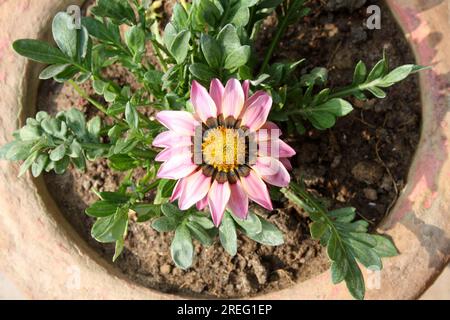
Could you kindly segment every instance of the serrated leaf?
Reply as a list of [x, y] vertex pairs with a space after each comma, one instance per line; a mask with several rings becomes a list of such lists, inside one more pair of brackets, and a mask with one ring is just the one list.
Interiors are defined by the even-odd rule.
[[314, 221], [310, 226], [310, 230], [312, 238], [318, 240], [320, 239], [328, 228], [327, 224], [324, 223], [319, 221]]
[[394, 245], [390, 239], [384, 236], [380, 235], [372, 235], [372, 237], [377, 241], [376, 246], [372, 249], [381, 257], [393, 257], [398, 255], [398, 252]]

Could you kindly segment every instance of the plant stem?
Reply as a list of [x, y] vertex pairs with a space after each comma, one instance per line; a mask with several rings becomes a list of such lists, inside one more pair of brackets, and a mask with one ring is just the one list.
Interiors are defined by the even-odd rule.
[[288, 25], [288, 14], [283, 17], [283, 18], [279, 24], [278, 24], [275, 36], [272, 41], [267, 52], [263, 63], [260, 70], [260, 74], [264, 73], [273, 54], [273, 52], [275, 48], [278, 44]]
[[[68, 80], [68, 83], [72, 85], [72, 86], [75, 90], [80, 96], [88, 101], [93, 105], [100, 111], [104, 113], [106, 115], [108, 115], [107, 110], [104, 106], [90, 97], [76, 82], [72, 80]], [[117, 116], [113, 116], [114, 119], [120, 123], [125, 124], [127, 123], [123, 121], [124, 120], [118, 118]]]
[[158, 59], [158, 61], [160, 64], [161, 68], [163, 72], [167, 72], [168, 68], [168, 67], [165, 61], [164, 62], [164, 57], [163, 57], [159, 48], [157, 45], [155, 45], [154, 41], [152, 41], [152, 45], [154, 52], [155, 52]]
[[72, 85], [72, 86], [75, 90], [80, 96], [88, 101], [93, 105], [100, 111], [106, 114], [107, 114], [107, 111], [105, 107], [90, 97], [76, 82], [72, 80], [68, 80], [68, 83]]

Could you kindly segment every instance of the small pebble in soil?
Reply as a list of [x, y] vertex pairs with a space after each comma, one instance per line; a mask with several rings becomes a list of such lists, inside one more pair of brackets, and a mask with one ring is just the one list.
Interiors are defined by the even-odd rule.
[[372, 188], [364, 188], [363, 191], [364, 194], [367, 199], [372, 201], [376, 201], [378, 199], [378, 195], [376, 190]]
[[364, 182], [368, 184], [374, 184], [378, 182], [383, 176], [384, 170], [382, 166], [373, 161], [363, 161], [356, 164], [353, 168], [351, 172], [355, 179], [361, 182]]

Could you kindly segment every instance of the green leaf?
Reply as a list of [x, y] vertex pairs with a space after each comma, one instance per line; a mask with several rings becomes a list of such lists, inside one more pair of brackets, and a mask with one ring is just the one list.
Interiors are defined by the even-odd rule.
[[129, 102], [126, 104], [125, 113], [125, 117], [127, 122], [130, 126], [130, 127], [134, 129], [138, 129], [139, 125], [139, 116], [137, 111], [135, 107]]
[[114, 214], [115, 214], [119, 207], [118, 203], [102, 200], [96, 202], [90, 206], [90, 207], [85, 210], [86, 214], [92, 217], [96, 217], [98, 218], [110, 216]]
[[19, 172], [18, 177], [20, 177], [27, 172], [28, 169], [30, 168], [37, 157], [38, 156], [38, 152], [35, 152], [30, 155], [29, 156], [21, 166]]
[[332, 280], [333, 284], [337, 284], [345, 280], [345, 275], [346, 277], [348, 265], [346, 260], [344, 259], [343, 259], [338, 262], [339, 261], [333, 261], [331, 265], [331, 270]]
[[258, 234], [254, 235], [246, 233], [249, 238], [255, 241], [264, 245], [271, 246], [278, 246], [284, 244], [283, 234], [275, 225], [259, 217], [262, 225], [262, 231]]
[[192, 265], [193, 261], [194, 250], [193, 248], [192, 239], [188, 228], [184, 225], [181, 225], [176, 229], [174, 238], [171, 245], [171, 255], [173, 260], [178, 267], [184, 270], [188, 269]]
[[171, 48], [174, 41], [177, 36], [177, 31], [173, 25], [174, 24], [168, 23], [165, 28], [163, 36], [163, 41], [167, 49], [170, 51]]
[[353, 221], [355, 219], [356, 213], [356, 209], [352, 207], [348, 207], [346, 208], [342, 208], [338, 209], [328, 212], [328, 216], [338, 222], [345, 222], [349, 223]]
[[61, 144], [50, 153], [50, 160], [54, 161], [58, 161], [62, 159], [63, 159], [66, 154], [66, 146], [62, 144]]
[[128, 211], [124, 209], [118, 208], [116, 213], [108, 217], [100, 218], [98, 219], [91, 230], [91, 234], [93, 238], [102, 243], [109, 243], [118, 241], [124, 238], [127, 231], [128, 225]]
[[152, 228], [159, 232], [168, 232], [173, 231], [177, 228], [178, 224], [175, 220], [165, 216], [155, 219], [152, 223]]
[[398, 255], [398, 252], [394, 245], [390, 239], [384, 236], [380, 235], [372, 235], [372, 236], [376, 241], [376, 246], [372, 249], [381, 257], [393, 257]]
[[200, 40], [201, 48], [204, 56], [210, 67], [216, 69], [220, 67], [222, 62], [222, 52], [221, 48], [219, 44], [215, 39], [210, 36], [206, 34], [202, 34]]
[[145, 34], [141, 27], [137, 26], [133, 26], [127, 30], [125, 34], [125, 41], [128, 47], [135, 55], [140, 54], [142, 54], [145, 50]]
[[69, 151], [68, 156], [72, 158], [78, 158], [82, 156], [83, 152], [82, 146], [80, 144], [76, 139], [74, 139], [71, 144], [69, 148]]
[[91, 17], [82, 17], [82, 24], [88, 31], [91, 36], [98, 39], [108, 43], [115, 44], [120, 43], [120, 35], [116, 28], [108, 28], [107, 25], [102, 23], [98, 20]]
[[32, 60], [43, 63], [48, 64], [66, 64], [71, 62], [69, 58], [64, 55], [59, 49], [52, 47], [48, 44], [44, 42], [37, 40], [21, 39], [23, 40], [18, 40], [13, 43], [13, 47], [16, 52], [21, 55]]
[[226, 57], [224, 67], [229, 70], [234, 70], [246, 64], [250, 57], [251, 51], [250, 46], [245, 45], [240, 47], [236, 49], [232, 52]]
[[29, 124], [23, 127], [19, 130], [20, 139], [23, 141], [35, 141], [40, 139], [42, 134], [41, 131], [38, 126]]
[[39, 76], [39, 79], [44, 80], [50, 79], [56, 76], [66, 70], [70, 65], [68, 64], [55, 64], [49, 66], [42, 71]]
[[124, 247], [124, 240], [122, 239], [120, 239], [116, 241], [115, 248], [115, 253], [113, 257], [113, 261], [114, 263], [123, 251]]
[[106, 201], [107, 202], [118, 204], [123, 204], [127, 203], [130, 199], [130, 196], [122, 193], [116, 192], [99, 192], [98, 194], [102, 200]]
[[179, 221], [185, 217], [185, 213], [182, 211], [176, 206], [170, 203], [166, 203], [161, 206], [161, 210], [163, 214], [167, 217], [172, 219], [176, 221]]
[[91, 137], [94, 138], [98, 138], [100, 134], [101, 128], [101, 120], [99, 116], [95, 116], [95, 117], [88, 121], [87, 126], [87, 130]]
[[33, 177], [38, 177], [42, 173], [48, 162], [49, 158], [47, 154], [39, 154], [34, 163], [33, 163], [31, 168]]
[[373, 68], [369, 74], [366, 82], [371, 82], [377, 79], [382, 77], [386, 74], [388, 70], [387, 61], [384, 56], [384, 58], [378, 62], [377, 63]]
[[192, 215], [189, 217], [190, 221], [192, 221], [198, 224], [204, 228], [205, 229], [210, 230], [208, 229], [213, 229], [215, 226], [211, 219], [207, 217], [201, 213], [197, 213], [199, 214]]
[[206, 83], [211, 81], [216, 75], [210, 68], [210, 67], [204, 64], [200, 63], [194, 63], [189, 66], [189, 70], [194, 77], [202, 81], [206, 82]]
[[86, 123], [85, 116], [80, 110], [73, 108], [63, 113], [68, 127], [72, 130], [74, 134], [82, 140], [85, 136], [87, 131], [86, 128]]
[[206, 246], [210, 246], [214, 243], [212, 238], [202, 226], [197, 223], [193, 221], [188, 221], [186, 225], [189, 229], [193, 237], [201, 243]]
[[361, 271], [356, 263], [353, 259], [350, 259], [351, 263], [349, 263], [347, 273], [345, 277], [346, 284], [349, 291], [354, 298], [360, 300], [364, 299], [365, 292], [365, 288], [364, 279], [362, 274]]
[[413, 64], [409, 64], [398, 67], [390, 72], [385, 76], [381, 79], [381, 83], [377, 86], [384, 87], [388, 87], [407, 78], [410, 74], [423, 70], [428, 69], [427, 67], [418, 66]]
[[220, 242], [226, 252], [233, 256], [237, 255], [237, 236], [235, 224], [229, 213], [225, 211], [219, 230], [219, 236]]
[[124, 154], [116, 154], [110, 157], [109, 158], [109, 166], [113, 169], [119, 171], [126, 171], [134, 168], [138, 165], [137, 164], [136, 160], [128, 155]]
[[353, 85], [357, 85], [363, 83], [364, 83], [365, 80], [367, 75], [367, 70], [366, 66], [363, 61], [359, 61], [355, 69], [353, 79]]
[[217, 38], [224, 51], [224, 55], [222, 56], [226, 57], [236, 50], [241, 47], [241, 44], [240, 39], [237, 32], [236, 27], [231, 24], [226, 24], [219, 33]]
[[380, 88], [373, 86], [375, 87], [370, 87], [366, 89], [371, 92], [374, 96], [381, 99], [386, 97], [386, 93], [381, 89], [378, 89]]
[[186, 58], [189, 50], [189, 43], [191, 35], [190, 31], [186, 30], [183, 30], [175, 37], [169, 50], [172, 54], [176, 60], [177, 64], [182, 64]]
[[235, 222], [248, 234], [256, 235], [262, 232], [262, 225], [261, 221], [256, 214], [250, 212], [248, 215], [247, 219], [241, 219], [235, 216], [236, 215], [231, 215]]
[[350, 103], [343, 99], [338, 98], [334, 98], [329, 100], [323, 104], [322, 104], [318, 106], [314, 107], [314, 111], [319, 111], [328, 112], [332, 114], [337, 117], [345, 116], [346, 115], [350, 113], [353, 109], [352, 105]]
[[64, 53], [69, 57], [74, 58], [77, 56], [77, 30], [73, 24], [73, 19], [70, 15], [65, 12], [60, 12], [55, 15], [53, 20], [52, 27], [53, 38], [60, 49]]
[[95, 16], [111, 18], [116, 24], [120, 24], [125, 23], [130, 24], [136, 24], [136, 18], [133, 9], [127, 0], [98, 0], [96, 6], [91, 9], [91, 11]]
[[327, 224], [324, 223], [319, 221], [315, 221], [317, 222], [313, 222], [310, 226], [310, 230], [312, 238], [318, 240], [321, 238], [327, 229], [328, 228]]

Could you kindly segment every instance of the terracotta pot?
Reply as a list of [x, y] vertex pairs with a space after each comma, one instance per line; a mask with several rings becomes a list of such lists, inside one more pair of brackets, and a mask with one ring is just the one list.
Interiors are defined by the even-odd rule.
[[[418, 64], [433, 66], [432, 70], [422, 73], [420, 77], [423, 111], [422, 137], [408, 177], [408, 184], [388, 218], [380, 225], [380, 230], [391, 236], [401, 253], [398, 257], [385, 260], [382, 275], [366, 274], [368, 299], [414, 299], [421, 295], [440, 273], [450, 258], [450, 163], [449, 157], [450, 145], [448, 78], [450, 67], [450, 47], [448, 11], [447, 1], [389, 0], [388, 4], [410, 41], [416, 55]], [[19, 165], [1, 161], [0, 177], [0, 297], [55, 299], [176, 299], [180, 297], [160, 293], [137, 285], [123, 276], [101, 258], [88, 246], [64, 219], [41, 179], [34, 179], [29, 175], [17, 179]], [[0, 117], [0, 145], [10, 139], [13, 131], [20, 127], [26, 117], [34, 114], [38, 84], [38, 71], [43, 67], [15, 55], [10, 47], [13, 40], [21, 38], [48, 38], [49, 25], [55, 13], [82, 1], [76, 0], [2, 0], [0, 5], [0, 103], [2, 110]], [[285, 290], [258, 297], [272, 299], [327, 299], [350, 298], [344, 285], [332, 286], [328, 272]]]

